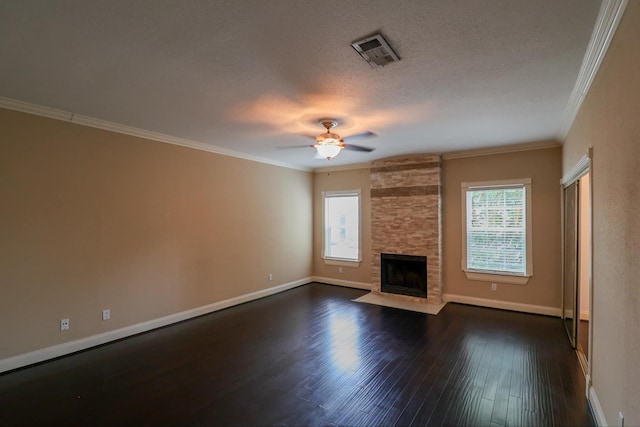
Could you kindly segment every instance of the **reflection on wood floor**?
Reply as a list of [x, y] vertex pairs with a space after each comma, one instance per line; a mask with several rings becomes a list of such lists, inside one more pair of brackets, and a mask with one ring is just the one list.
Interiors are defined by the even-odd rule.
[[570, 348], [561, 319], [454, 304], [449, 304], [436, 316], [350, 301], [367, 292], [313, 283], [283, 293], [39, 365], [0, 375], [0, 405], [3, 425], [366, 425], [378, 426], [441, 425], [593, 425], [584, 396], [585, 383], [574, 351]]

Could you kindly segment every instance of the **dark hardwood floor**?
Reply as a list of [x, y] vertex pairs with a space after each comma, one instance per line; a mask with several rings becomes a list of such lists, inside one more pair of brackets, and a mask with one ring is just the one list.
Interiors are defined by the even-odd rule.
[[290, 291], [38, 365], [0, 375], [0, 426], [71, 425], [349, 425], [397, 426], [448, 425], [594, 425], [584, 397], [585, 382], [575, 354], [569, 345], [561, 319], [454, 304], [449, 304], [436, 316], [353, 302], [363, 291], [312, 283]]

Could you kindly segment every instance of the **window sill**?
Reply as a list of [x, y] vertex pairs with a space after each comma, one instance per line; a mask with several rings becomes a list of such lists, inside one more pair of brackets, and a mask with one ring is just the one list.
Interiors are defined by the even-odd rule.
[[361, 261], [359, 260], [349, 260], [345, 259], [329, 258], [323, 258], [324, 264], [328, 265], [332, 265], [346, 267], [355, 268], [359, 267]]
[[522, 285], [526, 285], [531, 277], [532, 276], [521, 276], [505, 274], [493, 273], [485, 273], [481, 272], [464, 270], [466, 277], [471, 280], [494, 282], [508, 284]]

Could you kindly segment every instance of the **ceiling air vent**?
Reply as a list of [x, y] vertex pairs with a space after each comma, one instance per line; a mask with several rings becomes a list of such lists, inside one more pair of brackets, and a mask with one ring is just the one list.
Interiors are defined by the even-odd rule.
[[389, 63], [399, 61], [399, 58], [381, 34], [377, 34], [352, 43], [352, 47], [375, 69], [379, 66], [384, 66]]

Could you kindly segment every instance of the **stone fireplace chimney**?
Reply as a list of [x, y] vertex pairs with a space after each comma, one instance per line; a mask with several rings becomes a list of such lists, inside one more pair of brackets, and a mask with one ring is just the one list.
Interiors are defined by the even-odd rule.
[[441, 160], [439, 155], [418, 155], [389, 158], [374, 161], [371, 166], [371, 210], [372, 244], [372, 292], [381, 293], [381, 253], [415, 256], [427, 256], [427, 298], [383, 293], [385, 296], [417, 302], [440, 304], [442, 300], [441, 249]]

